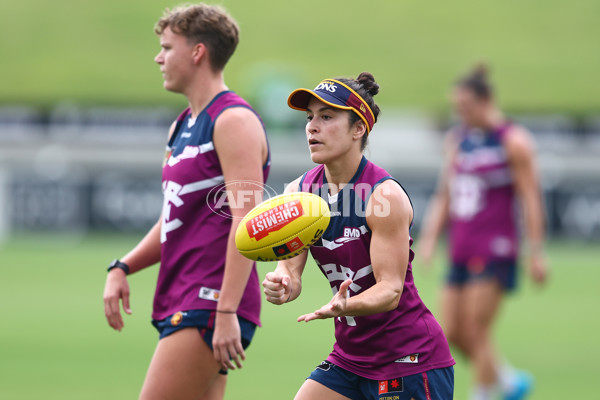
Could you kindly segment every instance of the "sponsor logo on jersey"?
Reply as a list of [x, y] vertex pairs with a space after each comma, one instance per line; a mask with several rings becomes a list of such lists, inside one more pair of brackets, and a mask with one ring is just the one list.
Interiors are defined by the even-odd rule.
[[416, 364], [420, 361], [418, 361], [419, 357], [419, 353], [415, 353], [417, 354], [413, 354], [402, 357], [394, 361], [397, 363], [405, 363]]
[[359, 238], [361, 234], [361, 230], [360, 228], [352, 227], [345, 227], [343, 231], [343, 236], [347, 238]]
[[220, 296], [220, 291], [215, 289], [204, 287], [202, 287], [199, 292], [199, 298], [206, 300], [214, 301], [218, 301], [218, 300]]
[[304, 212], [300, 200], [294, 200], [272, 208], [258, 215], [247, 222], [246, 226], [249, 236], [256, 239], [258, 241], [266, 237], [271, 233], [279, 230], [286, 226], [290, 223], [304, 214]]
[[512, 242], [508, 236], [498, 235], [492, 239], [491, 244], [491, 250], [494, 255], [504, 258], [508, 258], [513, 250], [513, 246]]
[[[379, 381], [379, 394], [388, 394], [398, 392], [403, 392], [403, 377], [387, 380], [383, 380]], [[390, 399], [394, 399], [391, 396]]]
[[325, 239], [322, 240], [323, 246], [330, 250], [334, 250], [340, 247], [349, 242], [360, 239], [360, 237], [368, 232], [367, 227], [363, 225], [359, 227], [344, 227], [342, 231], [343, 236], [339, 237], [332, 241], [329, 241]]

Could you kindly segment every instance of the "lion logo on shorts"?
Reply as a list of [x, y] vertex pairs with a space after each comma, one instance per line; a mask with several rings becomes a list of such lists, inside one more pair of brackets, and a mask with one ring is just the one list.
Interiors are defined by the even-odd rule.
[[182, 322], [183, 316], [182, 312], [177, 312], [172, 316], [171, 321], [170, 320], [172, 326], [176, 326], [180, 324]]

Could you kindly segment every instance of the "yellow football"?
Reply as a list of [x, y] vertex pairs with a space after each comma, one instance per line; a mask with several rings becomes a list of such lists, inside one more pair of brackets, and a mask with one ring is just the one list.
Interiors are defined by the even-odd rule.
[[305, 192], [296, 192], [276, 196], [264, 201], [249, 212], [240, 223], [236, 231], [235, 240], [238, 251], [247, 258], [258, 261], [272, 261], [288, 259], [296, 256], [319, 239], [328, 226], [330, 218], [328, 205], [322, 198], [314, 194]]

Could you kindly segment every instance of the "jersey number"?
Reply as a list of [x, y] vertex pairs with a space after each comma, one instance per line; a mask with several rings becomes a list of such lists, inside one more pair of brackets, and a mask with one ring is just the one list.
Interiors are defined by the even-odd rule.
[[475, 216], [484, 206], [484, 201], [483, 197], [484, 191], [484, 183], [477, 177], [470, 175], [457, 175], [452, 183], [451, 192], [450, 211], [455, 218], [465, 220], [469, 220]]

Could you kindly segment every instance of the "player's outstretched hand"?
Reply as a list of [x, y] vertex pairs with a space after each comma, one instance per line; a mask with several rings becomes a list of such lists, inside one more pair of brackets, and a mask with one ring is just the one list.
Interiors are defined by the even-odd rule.
[[306, 322], [317, 319], [323, 319], [341, 316], [345, 312], [348, 295], [348, 288], [352, 283], [352, 279], [346, 279], [340, 286], [339, 291], [335, 294], [330, 302], [314, 312], [300, 316], [297, 320], [299, 322], [303, 321]]
[[264, 292], [266, 296], [266, 300], [274, 304], [280, 305], [288, 301], [291, 295], [291, 278], [287, 275], [281, 275], [274, 272], [268, 272], [262, 284], [264, 288]]
[[131, 314], [129, 299], [130, 291], [125, 272], [118, 268], [113, 268], [108, 274], [105, 286], [103, 300], [104, 298], [104, 305], [105, 315], [110, 326], [114, 329], [120, 331], [124, 326], [124, 322], [120, 311], [119, 300], [121, 300], [124, 311], [128, 314]]

